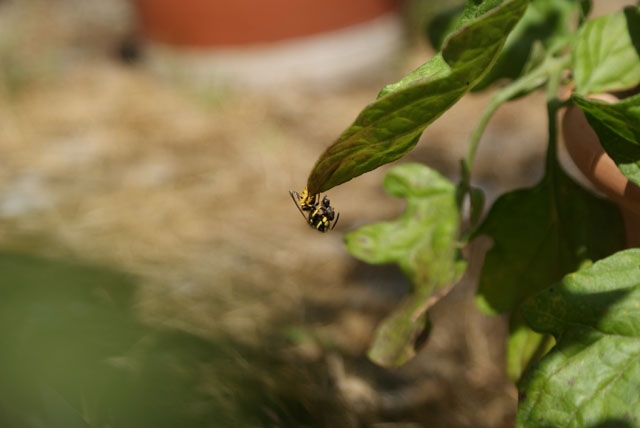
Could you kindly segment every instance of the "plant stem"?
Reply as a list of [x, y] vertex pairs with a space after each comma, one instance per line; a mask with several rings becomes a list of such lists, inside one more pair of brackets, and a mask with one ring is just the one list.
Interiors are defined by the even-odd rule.
[[557, 116], [559, 109], [565, 104], [557, 98], [557, 93], [562, 77], [562, 69], [556, 69], [549, 75], [546, 93], [547, 101], [548, 127], [549, 138], [546, 156], [546, 163], [545, 167], [549, 172], [557, 160]]
[[[558, 109], [564, 105], [556, 96], [557, 91], [561, 81], [563, 72], [570, 64], [570, 54], [558, 57], [554, 56], [565, 44], [558, 44], [538, 67], [498, 91], [493, 95], [489, 104], [483, 113], [471, 137], [467, 156], [461, 162], [461, 180], [457, 188], [456, 200], [461, 208], [464, 200], [471, 190], [471, 175], [474, 161], [480, 139], [489, 121], [493, 115], [502, 104], [515, 98], [520, 95], [527, 94], [547, 83], [547, 106], [549, 117], [549, 142], [546, 159], [547, 168], [556, 161], [557, 131], [556, 117]], [[461, 240], [465, 243], [473, 229]], [[471, 215], [473, 218], [474, 205], [470, 205]]]
[[561, 57], [555, 57], [549, 56], [537, 68], [496, 92], [493, 96], [488, 106], [481, 117], [471, 137], [467, 156], [464, 161], [464, 166], [469, 177], [470, 177], [475, 157], [480, 139], [490, 119], [498, 108], [504, 103], [514, 98], [520, 94], [530, 92], [538, 88], [554, 77], [554, 94], [558, 87], [562, 71], [569, 65], [570, 57], [566, 55]]
[[548, 171], [552, 171], [557, 159], [557, 113], [559, 109], [559, 103], [555, 100], [547, 102], [548, 130], [548, 143], [545, 164], [545, 169]]
[[497, 110], [505, 101], [499, 96], [500, 92], [497, 92], [492, 98], [490, 103], [484, 111], [471, 136], [469, 148], [467, 156], [464, 162], [468, 175], [470, 176], [475, 156], [480, 139], [490, 119]]

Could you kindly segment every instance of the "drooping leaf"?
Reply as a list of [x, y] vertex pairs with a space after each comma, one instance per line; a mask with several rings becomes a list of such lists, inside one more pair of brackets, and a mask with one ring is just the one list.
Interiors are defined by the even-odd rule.
[[410, 280], [414, 290], [389, 317], [378, 327], [374, 341], [368, 354], [373, 361], [384, 366], [401, 365], [414, 355], [416, 342], [424, 334], [428, 324], [427, 311], [451, 285], [458, 281], [467, 264], [460, 258], [455, 245], [459, 226], [459, 212], [455, 198], [455, 185], [435, 171], [421, 164], [404, 164], [392, 169], [385, 178], [384, 185], [389, 194], [408, 200], [406, 210], [400, 218], [394, 221], [375, 223], [348, 233], [345, 237], [347, 249], [357, 258], [371, 264], [396, 263]]
[[481, 3], [470, 0], [463, 19], [464, 25], [448, 38], [441, 53], [426, 64], [396, 84], [387, 86], [376, 101], [365, 108], [350, 127], [320, 156], [310, 174], [307, 185], [310, 193], [319, 193], [401, 157], [414, 147], [422, 131], [467, 92], [483, 75], [493, 63], [502, 48], [508, 34], [523, 14], [528, 4], [528, 0], [487, 0]]
[[469, 23], [481, 17], [502, 4], [504, 0], [466, 0], [464, 9], [461, 17], [455, 28], [457, 30], [463, 27]]
[[475, 91], [484, 89], [499, 79], [515, 79], [526, 72], [526, 67], [531, 68], [543, 61], [544, 55], [537, 55], [534, 59], [535, 45], [548, 49], [561, 40], [566, 38], [575, 30], [575, 18], [579, 13], [580, 5], [574, 0], [537, 0], [530, 3], [524, 16], [509, 35], [503, 50], [492, 68], [473, 89]]
[[532, 297], [523, 304], [523, 313], [526, 320], [536, 331], [553, 334], [558, 345], [526, 373], [519, 387], [517, 427], [554, 427], [639, 426], [640, 415], [640, 310], [640, 250], [632, 249], [617, 253], [586, 268], [567, 275], [562, 281]]
[[489, 313], [500, 313], [514, 310], [527, 297], [558, 280], [565, 274], [575, 270], [586, 260], [598, 260], [624, 247], [622, 223], [618, 211], [612, 204], [595, 196], [575, 183], [557, 164], [553, 163], [539, 184], [531, 188], [517, 190], [503, 195], [496, 201], [475, 235], [485, 234], [493, 238], [493, 247], [487, 252], [479, 283], [477, 300], [480, 308]]
[[635, 184], [640, 185], [640, 94], [612, 104], [574, 94], [573, 100], [583, 111], [589, 123], [598, 136], [601, 144], [609, 156], [614, 160], [621, 172]]
[[636, 8], [626, 8], [625, 10], [613, 13], [588, 21], [582, 28], [572, 50], [572, 62], [577, 92], [583, 95], [627, 89], [640, 84], [640, 58], [639, 54], [640, 44], [640, 10]]
[[428, 35], [433, 47], [438, 50], [442, 49], [447, 39], [452, 33], [466, 25], [468, 23], [480, 17], [501, 4], [504, 0], [483, 0], [477, 1], [471, 0], [467, 0], [462, 2], [450, 2], [449, 8], [443, 10], [434, 16], [433, 21], [429, 24]]
[[412, 296], [404, 299], [394, 311], [382, 321], [375, 331], [373, 341], [367, 352], [368, 359], [383, 367], [395, 367], [400, 366], [413, 358], [430, 333], [431, 325], [428, 312], [425, 308], [425, 298], [421, 299]]

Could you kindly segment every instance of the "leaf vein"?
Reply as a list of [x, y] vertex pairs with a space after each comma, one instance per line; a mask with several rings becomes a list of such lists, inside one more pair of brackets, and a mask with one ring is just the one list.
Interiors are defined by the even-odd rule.
[[578, 406], [576, 408], [572, 414], [564, 427], [566, 427], [576, 418], [578, 411], [584, 407], [585, 405], [593, 400], [599, 392], [607, 388], [611, 384], [621, 377], [624, 372], [630, 368], [634, 362], [640, 360], [640, 353], [634, 357], [631, 360], [618, 374], [611, 379], [601, 388], [593, 392], [590, 397]]

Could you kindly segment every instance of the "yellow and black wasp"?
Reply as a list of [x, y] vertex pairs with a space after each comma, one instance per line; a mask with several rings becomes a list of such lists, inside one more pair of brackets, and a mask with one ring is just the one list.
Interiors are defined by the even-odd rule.
[[335, 212], [334, 208], [330, 204], [330, 200], [325, 196], [319, 203], [319, 195], [310, 195], [306, 186], [301, 193], [291, 191], [289, 192], [296, 206], [307, 222], [312, 227], [321, 232], [326, 232], [335, 228], [340, 214]]

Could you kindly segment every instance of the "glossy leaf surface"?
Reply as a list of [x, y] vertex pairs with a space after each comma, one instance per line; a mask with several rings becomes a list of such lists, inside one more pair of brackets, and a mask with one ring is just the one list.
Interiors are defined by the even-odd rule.
[[320, 156], [310, 174], [307, 185], [311, 193], [322, 192], [401, 157], [415, 146], [423, 130], [463, 96], [488, 70], [501, 50], [507, 36], [523, 14], [528, 4], [527, 0], [487, 0], [483, 2], [469, 1], [462, 20], [463, 26], [448, 38], [441, 52], [423, 66], [396, 84], [388, 86], [382, 91], [379, 98], [363, 110], [352, 125]]

